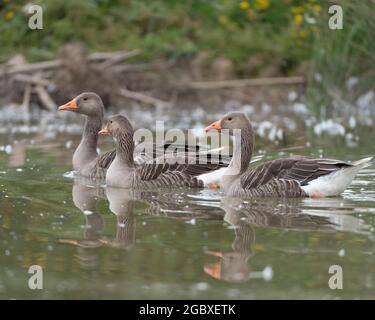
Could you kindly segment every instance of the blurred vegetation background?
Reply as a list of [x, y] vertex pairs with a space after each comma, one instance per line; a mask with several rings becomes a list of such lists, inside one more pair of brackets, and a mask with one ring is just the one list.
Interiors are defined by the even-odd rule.
[[[30, 61], [53, 59], [59, 49], [65, 42], [80, 41], [93, 51], [105, 51], [143, 49], [142, 62], [163, 58], [175, 60], [188, 59], [195, 61], [221, 59], [233, 66], [233, 78], [305, 75], [309, 81], [307, 95], [319, 108], [323, 104], [329, 105], [338, 93], [344, 101], [355, 101], [359, 95], [374, 88], [375, 70], [375, 45], [374, 41], [375, 23], [375, 0], [354, 1], [350, 0], [331, 1], [323, 0], [249, 0], [245, 1], [231, 0], [188, 0], [184, 1], [168, 0], [37, 0], [32, 3], [28, 1], [0, 0], [0, 62], [5, 62], [17, 53], [21, 53]], [[40, 4], [44, 10], [44, 30], [33, 31], [28, 28], [28, 7], [32, 4]], [[344, 29], [331, 31], [328, 26], [328, 7], [336, 3], [342, 6], [344, 13]], [[347, 83], [354, 76], [356, 84], [348, 87]], [[330, 112], [329, 106], [323, 113]]]

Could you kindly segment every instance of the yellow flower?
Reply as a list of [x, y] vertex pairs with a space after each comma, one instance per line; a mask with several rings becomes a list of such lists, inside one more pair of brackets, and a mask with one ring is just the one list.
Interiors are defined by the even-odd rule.
[[11, 20], [14, 16], [14, 12], [13, 11], [9, 11], [5, 13], [5, 19], [7, 20]]
[[255, 0], [255, 7], [260, 10], [266, 10], [269, 6], [270, 5], [269, 0]]
[[296, 25], [300, 25], [303, 21], [303, 16], [300, 14], [298, 14], [294, 16], [294, 22]]
[[219, 21], [222, 25], [223, 23], [223, 25], [228, 23], [228, 18], [224, 15], [220, 15], [218, 18]]
[[313, 6], [313, 10], [317, 12], [320, 12], [321, 8], [321, 6], [317, 4]]
[[240, 2], [239, 6], [241, 10], [246, 10], [250, 8], [250, 4], [246, 1], [241, 1], [243, 2]]

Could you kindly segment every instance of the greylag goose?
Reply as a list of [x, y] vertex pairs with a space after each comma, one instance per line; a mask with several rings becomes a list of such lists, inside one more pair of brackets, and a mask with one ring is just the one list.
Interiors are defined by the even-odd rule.
[[181, 155], [165, 155], [165, 157], [161, 157], [152, 162], [148, 162], [140, 165], [135, 163], [133, 155], [134, 147], [134, 142], [133, 138], [134, 132], [133, 128], [129, 120], [125, 117], [121, 115], [111, 116], [106, 125], [98, 134], [110, 134], [114, 139], [116, 146], [116, 154], [115, 158], [108, 169], [106, 175], [106, 186], [128, 188], [152, 189], [158, 187], [203, 187], [203, 182], [197, 177], [213, 170], [217, 170], [228, 165], [227, 163], [221, 161], [221, 156], [215, 161], [210, 161], [216, 155], [207, 153], [207, 160], [205, 164], [199, 164], [199, 153], [185, 153]]
[[[74, 153], [72, 162], [74, 170], [78, 172], [81, 176], [88, 177], [92, 179], [99, 178], [104, 178], [106, 171], [115, 157], [115, 150], [110, 151], [99, 156], [97, 150], [98, 133], [103, 124], [104, 114], [104, 106], [102, 100], [97, 94], [90, 92], [84, 92], [65, 104], [58, 108], [59, 111], [65, 110], [79, 113], [85, 115], [86, 119], [82, 136], [81, 141]], [[135, 162], [139, 164], [149, 161], [166, 152], [199, 152], [203, 148], [198, 146], [181, 145], [169, 143], [165, 143], [157, 146], [155, 144], [146, 150], [152, 150], [151, 154], [145, 152], [145, 150], [140, 148], [135, 147]]]
[[104, 117], [104, 107], [101, 98], [94, 93], [82, 93], [67, 103], [58, 108], [59, 111], [64, 110], [76, 112], [85, 115], [86, 117], [81, 141], [74, 153], [72, 161], [73, 169], [83, 176], [95, 178], [100, 178], [105, 176], [105, 171], [113, 159], [113, 152], [109, 152], [99, 156], [97, 151], [98, 131], [101, 129]]
[[229, 134], [234, 137], [234, 147], [232, 159], [226, 171], [221, 178], [220, 187], [227, 196], [250, 197], [318, 197], [337, 196], [345, 190], [359, 170], [370, 165], [371, 157], [356, 161], [350, 164], [339, 160], [325, 159], [313, 159], [302, 157], [283, 158], [266, 162], [250, 169], [249, 164], [252, 157], [254, 146], [254, 133], [250, 121], [244, 113], [238, 112], [232, 112], [225, 115], [222, 119], [215, 122], [206, 128], [206, 131], [227, 129]]

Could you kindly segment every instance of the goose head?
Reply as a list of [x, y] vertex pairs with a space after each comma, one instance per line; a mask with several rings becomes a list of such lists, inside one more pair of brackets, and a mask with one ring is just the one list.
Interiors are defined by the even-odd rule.
[[250, 122], [248, 118], [244, 113], [240, 112], [231, 112], [227, 114], [221, 119], [212, 123], [212, 124], [205, 128], [206, 133], [207, 132], [211, 130], [215, 130], [220, 131], [223, 129], [228, 129], [230, 135], [233, 135], [234, 129], [238, 129], [242, 130], [246, 129], [250, 127]]
[[58, 110], [61, 111], [65, 110], [79, 113], [91, 117], [99, 117], [104, 118], [104, 108], [103, 103], [99, 95], [92, 92], [84, 92], [65, 104], [59, 107]]
[[129, 120], [124, 116], [120, 115], [116, 115], [109, 118], [106, 125], [105, 125], [103, 129], [99, 131], [99, 134], [104, 135], [111, 135], [114, 139], [118, 141], [124, 138], [125, 137], [132, 138], [134, 133], [133, 127], [132, 126]]

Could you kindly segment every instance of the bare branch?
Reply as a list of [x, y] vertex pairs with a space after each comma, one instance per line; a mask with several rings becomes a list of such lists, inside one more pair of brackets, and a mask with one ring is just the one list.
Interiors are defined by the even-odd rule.
[[13, 79], [16, 81], [25, 82], [30, 84], [34, 84], [42, 86], [48, 86], [51, 82], [48, 80], [41, 78], [37, 76], [31, 76], [23, 74], [16, 74]]
[[39, 85], [35, 87], [35, 90], [38, 95], [41, 102], [47, 109], [54, 112], [57, 111], [57, 106], [47, 91], [43, 86], [42, 86]]
[[184, 83], [179, 83], [175, 85], [176, 88], [183, 89], [204, 90], [213, 89], [230, 88], [234, 88], [250, 86], [259, 86], [282, 85], [288, 85], [305, 84], [305, 78], [300, 76], [295, 77], [285, 77], [267, 78], [245, 79], [232, 80], [216, 81], [204, 81]]
[[99, 68], [104, 69], [112, 66], [126, 59], [139, 55], [141, 52], [141, 50], [137, 49], [136, 49], [129, 52], [122, 52], [112, 56], [112, 57], [103, 62], [99, 65]]
[[119, 94], [122, 96], [130, 99], [139, 101], [146, 104], [150, 104], [155, 106], [170, 107], [171, 103], [152, 97], [138, 92], [128, 90], [124, 88], [121, 88]]

